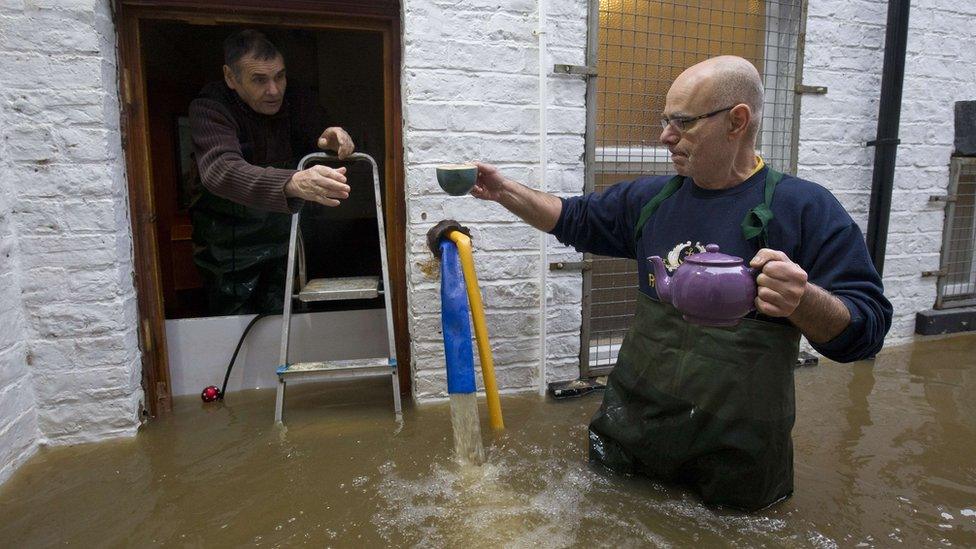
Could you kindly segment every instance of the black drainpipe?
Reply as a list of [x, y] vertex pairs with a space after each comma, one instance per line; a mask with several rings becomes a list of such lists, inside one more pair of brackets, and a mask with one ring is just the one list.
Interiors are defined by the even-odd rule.
[[867, 245], [877, 272], [883, 273], [893, 186], [897, 146], [900, 142], [898, 136], [910, 6], [910, 0], [889, 0], [888, 7], [883, 70], [876, 140], [866, 143], [876, 147], [872, 180], [872, 187], [867, 234]]

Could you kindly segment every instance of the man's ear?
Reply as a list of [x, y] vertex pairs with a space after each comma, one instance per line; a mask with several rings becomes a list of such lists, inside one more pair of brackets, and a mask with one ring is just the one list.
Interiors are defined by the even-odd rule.
[[232, 68], [227, 65], [223, 65], [223, 73], [225, 82], [230, 89], [236, 90], [237, 84], [237, 80]]
[[752, 117], [752, 112], [748, 105], [739, 103], [729, 112], [729, 133], [730, 137], [738, 137], [746, 132]]

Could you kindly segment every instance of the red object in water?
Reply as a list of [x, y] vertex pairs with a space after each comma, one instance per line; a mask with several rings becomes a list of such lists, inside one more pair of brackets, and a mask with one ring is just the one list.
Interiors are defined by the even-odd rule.
[[220, 389], [217, 387], [212, 385], [207, 387], [202, 391], [201, 395], [201, 399], [205, 402], [212, 402], [217, 400], [220, 396]]

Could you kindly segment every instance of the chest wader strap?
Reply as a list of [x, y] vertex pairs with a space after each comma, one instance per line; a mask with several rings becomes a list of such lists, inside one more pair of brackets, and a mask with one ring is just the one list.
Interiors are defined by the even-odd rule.
[[768, 168], [765, 182], [764, 195], [764, 202], [751, 209], [746, 215], [741, 224], [742, 233], [745, 240], [749, 241], [759, 236], [758, 244], [760, 248], [768, 248], [768, 224], [774, 217], [771, 206], [775, 188], [782, 178], [784, 174]]
[[[776, 185], [783, 179], [783, 174], [768, 167], [764, 185], [764, 202], [757, 205], [747, 213], [741, 224], [743, 237], [748, 241], [758, 236], [760, 248], [768, 247], [768, 225], [774, 216], [771, 209], [771, 205]], [[657, 194], [643, 206], [638, 220], [634, 229], [634, 236], [635, 248], [641, 237], [644, 227], [649, 219], [656, 211], [662, 202], [675, 193], [683, 185], [683, 176], [677, 175], [669, 180], [658, 194]]]
[[658, 194], [657, 194], [642, 207], [640, 215], [634, 229], [634, 238], [635, 246], [640, 239], [645, 225], [648, 220], [655, 212], [663, 201], [675, 193], [683, 184], [683, 176], [677, 175], [670, 179]]

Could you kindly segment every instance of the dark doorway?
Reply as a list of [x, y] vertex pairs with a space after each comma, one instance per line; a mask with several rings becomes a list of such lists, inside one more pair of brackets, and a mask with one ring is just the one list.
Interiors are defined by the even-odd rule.
[[[222, 79], [222, 40], [242, 27], [220, 25], [204, 26], [172, 21], [143, 21], [140, 27], [146, 82], [146, 94], [154, 195], [158, 227], [157, 233], [165, 317], [169, 319], [209, 316], [202, 280], [193, 261], [192, 227], [189, 210], [198, 183], [189, 132], [188, 106], [205, 84]], [[286, 29], [248, 25], [263, 32], [277, 45], [286, 61], [289, 87], [304, 87], [328, 111], [330, 123], [344, 127], [354, 139], [358, 151], [374, 156], [384, 174], [385, 149], [382, 33], [367, 31]], [[370, 172], [357, 170], [349, 180], [364, 192], [354, 192], [344, 206], [334, 209], [311, 206], [302, 219], [306, 247], [317, 252], [309, 255], [309, 273], [312, 278], [379, 275], [380, 264]], [[380, 298], [375, 303], [333, 302], [317, 306], [317, 311], [382, 306]]]
[[[119, 41], [120, 92], [140, 321], [139, 333], [147, 407], [151, 416], [169, 409], [171, 392], [165, 329], [165, 318], [184, 318], [205, 314], [199, 307], [200, 280], [189, 257], [192, 252], [192, 231], [186, 211], [188, 194], [183, 183], [186, 160], [181, 134], [188, 105], [205, 82], [221, 78], [221, 42], [229, 33], [241, 28], [256, 28], [273, 37], [286, 58], [290, 82], [300, 82], [315, 91], [322, 102], [357, 142], [357, 149], [374, 157], [380, 166], [398, 362], [410, 364], [406, 325], [405, 236], [400, 94], [400, 9], [397, 0], [282, 0], [271, 5], [259, 0], [123, 0], [114, 4]], [[354, 253], [330, 252], [343, 260], [343, 269], [367, 269], [378, 257], [365, 252], [375, 245], [367, 240], [375, 231], [375, 217], [368, 223], [372, 231], [352, 230]], [[401, 392], [410, 393], [409, 368], [399, 369]], [[364, 219], [341, 221], [348, 224], [364, 223]], [[349, 215], [365, 208], [349, 207]]]

